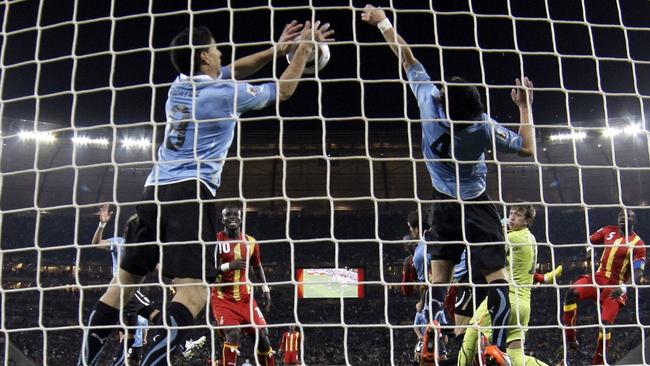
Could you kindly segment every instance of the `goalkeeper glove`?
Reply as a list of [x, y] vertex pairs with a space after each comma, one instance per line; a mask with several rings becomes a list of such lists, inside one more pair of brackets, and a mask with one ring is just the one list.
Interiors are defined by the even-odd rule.
[[561, 277], [563, 270], [563, 266], [559, 265], [552, 271], [548, 272], [544, 274], [544, 283], [549, 284], [554, 284], [558, 278], [559, 279]]

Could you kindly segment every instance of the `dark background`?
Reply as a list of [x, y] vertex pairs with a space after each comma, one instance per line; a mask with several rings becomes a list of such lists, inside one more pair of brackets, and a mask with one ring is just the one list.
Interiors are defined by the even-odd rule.
[[[96, 226], [95, 212], [100, 201], [114, 204], [118, 224], [132, 213], [162, 137], [166, 94], [175, 74], [165, 49], [174, 35], [189, 24], [209, 26], [224, 54], [224, 62], [268, 48], [288, 21], [314, 19], [330, 22], [336, 31], [330, 63], [315, 77], [305, 77], [293, 98], [279, 107], [242, 115], [217, 197], [219, 205], [235, 200], [247, 206], [246, 230], [262, 241], [264, 259], [275, 287], [276, 306], [269, 318], [271, 325], [297, 321], [306, 325], [307, 338], [321, 343], [308, 344], [307, 362], [317, 364], [344, 363], [341, 350], [345, 330], [338, 324], [373, 324], [379, 326], [349, 327], [348, 347], [351, 364], [383, 363], [394, 349], [397, 365], [407, 361], [413, 342], [410, 325], [414, 300], [400, 297], [396, 287], [388, 288], [378, 282], [398, 283], [405, 253], [399, 241], [406, 232], [404, 218], [409, 210], [427, 207], [432, 186], [421, 155], [417, 103], [404, 83], [401, 68], [377, 30], [360, 21], [359, 9], [366, 3], [355, 1], [46, 1], [17, 1], [0, 4], [3, 25], [1, 54], [1, 197], [4, 305], [7, 336], [38, 363], [63, 364], [76, 356], [84, 311], [100, 294], [89, 285], [104, 286], [111, 274], [107, 253], [86, 247]], [[650, 93], [650, 3], [642, 0], [401, 1], [373, 3], [391, 9], [390, 18], [436, 82], [457, 74], [481, 86], [490, 116], [516, 130], [519, 116], [509, 94], [515, 78], [527, 75], [535, 82], [534, 116], [538, 146], [535, 160], [488, 154], [488, 193], [505, 204], [524, 200], [540, 204], [534, 230], [539, 242], [542, 269], [562, 262], [570, 269], [560, 285], [566, 286], [583, 271], [583, 246], [589, 233], [614, 221], [620, 206], [636, 207], [640, 237], [649, 238], [650, 157], [647, 117]], [[338, 266], [365, 267], [369, 283], [365, 300], [299, 302], [295, 318], [290, 269], [305, 266]], [[556, 326], [556, 330], [532, 330], [530, 345], [547, 363], [561, 358], [557, 312], [561, 305], [563, 288], [536, 290], [533, 326]], [[628, 330], [615, 333], [616, 359], [638, 343], [647, 320], [639, 307], [648, 302], [631, 302], [620, 318]], [[17, 133], [35, 129], [54, 132], [58, 140], [50, 144], [20, 140]], [[76, 146], [68, 141], [74, 134], [108, 138], [112, 143], [105, 147]], [[279, 57], [276, 70], [269, 64], [251, 82], [264, 82], [281, 74], [287, 62]], [[601, 135], [607, 126], [621, 128], [637, 123], [641, 133], [607, 138]], [[150, 139], [155, 143], [144, 149], [124, 149], [119, 141], [125, 137]], [[584, 140], [551, 141], [551, 134], [585, 131]], [[588, 353], [594, 348], [596, 326], [583, 334]], [[591, 314], [580, 321], [598, 324]], [[119, 226], [109, 226], [109, 233], [119, 233]], [[23, 331], [41, 325], [49, 330]], [[554, 316], [536, 309], [551, 309]], [[280, 328], [271, 329], [276, 340]], [[368, 355], [373, 346], [381, 351]], [[33, 314], [43, 314], [43, 323]]]

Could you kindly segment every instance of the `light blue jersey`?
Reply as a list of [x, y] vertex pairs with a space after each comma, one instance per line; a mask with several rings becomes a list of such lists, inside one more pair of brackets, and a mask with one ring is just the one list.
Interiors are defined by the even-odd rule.
[[426, 329], [427, 325], [429, 322], [429, 310], [427, 305], [424, 309], [416, 313], [414, 320], [414, 326], [418, 327], [422, 335], [426, 334]]
[[462, 254], [461, 257], [460, 261], [455, 265], [454, 264], [453, 273], [453, 280], [456, 282], [460, 282], [463, 277], [464, 276], [468, 273], [467, 262], [467, 249], [465, 249]]
[[110, 251], [112, 259], [112, 272], [113, 276], [116, 276], [119, 268], [120, 259], [124, 256], [125, 249], [124, 245], [125, 243], [125, 239], [121, 237], [115, 237], [107, 239], [110, 245]]
[[134, 337], [134, 342], [132, 346], [133, 347], [141, 347], [144, 345], [144, 341], [145, 331], [148, 329], [149, 323], [147, 319], [141, 316], [137, 316], [137, 328]]
[[220, 184], [220, 178], [227, 154], [234, 137], [237, 116], [246, 111], [264, 108], [276, 100], [276, 87], [274, 82], [257, 85], [232, 80], [230, 67], [223, 67], [219, 78], [213, 79], [207, 75], [200, 75], [190, 78], [184, 75], [179, 75], [170, 88], [166, 105], [167, 123], [164, 142], [159, 148], [158, 160], [147, 179], [145, 186], [169, 184], [194, 179], [200, 179], [214, 195]]
[[[430, 78], [423, 66], [418, 62], [410, 68], [407, 73], [411, 88], [417, 99], [422, 125], [422, 132], [423, 136], [422, 145], [423, 153], [433, 186], [436, 190], [451, 197], [457, 198], [456, 163], [459, 166], [460, 199], [469, 199], [478, 197], [486, 188], [486, 180], [487, 168], [484, 162], [485, 158], [484, 151], [493, 147], [493, 136], [496, 143], [496, 149], [501, 152], [516, 153], [522, 149], [522, 138], [516, 133], [502, 126], [485, 114], [483, 114], [482, 123], [478, 122], [463, 129], [454, 130], [453, 149], [453, 156], [450, 151], [452, 146], [450, 126], [445, 113], [445, 106], [441, 100], [440, 90], [432, 83]], [[464, 161], [476, 161], [471, 163], [461, 163]], [[448, 159], [455, 159], [454, 163]]]
[[428, 266], [431, 260], [431, 254], [427, 252], [427, 247], [425, 241], [420, 241], [414, 252], [413, 257], [413, 264], [416, 269], [418, 281], [425, 282], [426, 278], [425, 277]]

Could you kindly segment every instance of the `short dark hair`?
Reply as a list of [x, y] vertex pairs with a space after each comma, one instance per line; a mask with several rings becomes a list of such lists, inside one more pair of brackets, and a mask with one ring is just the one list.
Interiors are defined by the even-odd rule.
[[[413, 228], [420, 228], [420, 218], [419, 213], [416, 209], [415, 211], [410, 211], [407, 217], [407, 221], [409, 225]], [[423, 214], [422, 221], [422, 222], [424, 230], [428, 230], [429, 229], [429, 225], [427, 221], [427, 216]]]
[[[202, 63], [200, 56], [202, 52], [207, 51], [208, 46], [213, 43], [214, 38], [210, 30], [204, 26], [193, 27], [191, 43], [190, 45], [190, 28], [188, 27], [176, 35], [170, 43], [170, 47], [177, 47], [170, 51], [170, 55], [171, 61], [176, 70], [180, 73], [187, 75], [197, 74]], [[193, 51], [194, 46], [194, 57], [192, 57]], [[194, 66], [192, 70], [192, 62]], [[207, 46], [205, 47], [198, 47], [200, 46]]]
[[224, 216], [227, 211], [237, 211], [240, 213], [242, 213], [242, 208], [238, 206], [234, 205], [226, 205], [228, 206], [224, 206], [221, 212], [222, 216]]
[[[447, 117], [451, 120], [456, 121], [470, 121], [479, 120], [484, 112], [485, 108], [481, 100], [481, 96], [478, 89], [472, 85], [447, 85], [445, 93], [448, 103], [448, 113]], [[468, 81], [458, 76], [454, 76], [450, 78], [449, 82], [456, 84], [467, 84]]]

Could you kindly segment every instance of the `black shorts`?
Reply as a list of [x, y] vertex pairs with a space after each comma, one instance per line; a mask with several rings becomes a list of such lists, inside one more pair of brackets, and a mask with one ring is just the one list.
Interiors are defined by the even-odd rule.
[[[427, 241], [447, 242], [430, 245], [431, 260], [449, 260], [455, 263], [459, 263], [463, 251], [467, 247], [469, 251], [468, 256], [472, 270], [485, 275], [505, 267], [506, 261], [504, 233], [497, 210], [494, 204], [489, 202], [490, 198], [485, 192], [476, 198], [464, 201], [465, 221], [465, 233], [467, 241], [464, 240], [461, 220], [462, 216], [462, 206], [456, 201], [450, 201], [452, 198], [433, 189], [433, 200], [449, 200], [445, 202], [436, 202], [432, 204], [431, 227], [430, 234], [426, 236]], [[498, 243], [496, 244], [482, 244], [484, 243]]]
[[[456, 296], [454, 310], [454, 314], [472, 318], [475, 309], [474, 306], [478, 307], [487, 296], [488, 288], [486, 287], [480, 287], [468, 285], [461, 285], [459, 284]], [[477, 275], [471, 283], [474, 284], [486, 284], [485, 280], [483, 276]], [[469, 272], [462, 277], [459, 283], [470, 283], [469, 278]]]
[[[199, 241], [199, 227], [201, 227], [201, 237], [203, 241], [214, 243], [216, 239], [216, 226], [217, 212], [214, 197], [203, 183], [199, 183], [197, 193], [197, 180], [190, 180], [157, 187], [157, 200], [161, 210], [156, 203], [144, 203], [137, 206], [138, 220], [129, 228], [126, 239], [125, 254], [120, 267], [133, 274], [144, 276], [153, 271], [159, 262], [163, 276], [174, 278], [193, 278], [211, 282], [217, 275], [211, 255], [210, 245], [202, 245]], [[141, 201], [152, 201], [156, 199], [154, 186], [146, 186]], [[144, 245], [130, 245], [128, 244], [153, 242], [156, 244]], [[183, 200], [193, 200], [188, 202], [176, 202]], [[158, 240], [158, 228], [160, 236]]]

